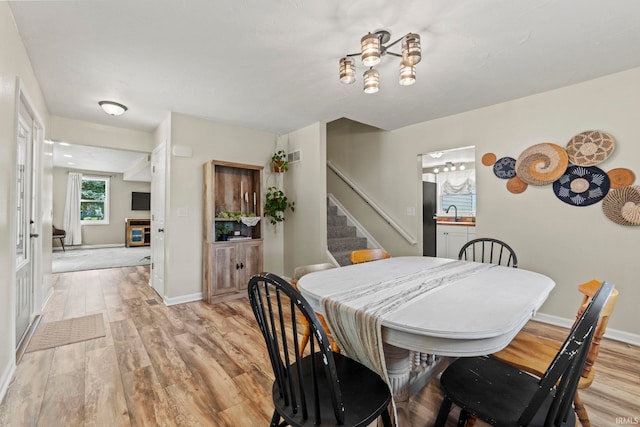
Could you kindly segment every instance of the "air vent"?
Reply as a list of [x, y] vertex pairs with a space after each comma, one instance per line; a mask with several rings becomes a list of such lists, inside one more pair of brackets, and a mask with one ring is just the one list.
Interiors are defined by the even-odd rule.
[[296, 150], [287, 154], [287, 159], [288, 163], [295, 163], [300, 161], [301, 159], [301, 152], [300, 150]]

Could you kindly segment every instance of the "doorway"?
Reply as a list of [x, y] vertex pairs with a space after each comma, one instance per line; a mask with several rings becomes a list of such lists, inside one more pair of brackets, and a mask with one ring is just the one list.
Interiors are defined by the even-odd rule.
[[[422, 223], [423, 243], [423, 256], [437, 256], [438, 252], [437, 241], [437, 225], [439, 217], [448, 216], [476, 216], [475, 193], [475, 146], [467, 146], [458, 148], [442, 150], [426, 153], [421, 156], [422, 172], [421, 179], [423, 203], [423, 219]], [[455, 211], [445, 212], [449, 206], [455, 206]]]
[[152, 199], [151, 223], [152, 254], [151, 257], [151, 284], [160, 297], [164, 300], [165, 293], [164, 284], [164, 268], [165, 248], [164, 244], [165, 226], [165, 199], [166, 177], [166, 144], [162, 143], [152, 151], [151, 172], [152, 172], [151, 189]]
[[39, 213], [40, 207], [39, 155], [43, 141], [44, 128], [22, 88], [18, 79], [18, 97], [19, 101], [16, 128], [16, 219], [15, 288], [14, 297], [15, 319], [15, 349], [19, 347], [29, 328], [40, 308], [41, 300], [41, 257], [42, 245], [40, 238], [42, 225]]

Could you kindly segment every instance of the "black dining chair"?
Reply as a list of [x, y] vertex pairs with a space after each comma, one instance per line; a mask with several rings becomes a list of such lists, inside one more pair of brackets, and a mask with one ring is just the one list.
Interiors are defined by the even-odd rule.
[[509, 266], [514, 268], [518, 267], [517, 257], [514, 250], [506, 243], [494, 238], [479, 238], [468, 241], [459, 251], [458, 260], [465, 260]]
[[533, 427], [552, 426], [575, 426], [575, 413], [571, 406], [600, 314], [614, 288], [612, 284], [604, 282], [573, 326], [567, 338], [543, 375], [539, 378], [495, 358], [486, 356], [456, 359], [442, 374], [440, 382], [444, 396], [435, 425], [437, 427], [443, 427], [453, 403], [461, 408], [458, 426], [464, 426], [469, 416], [475, 417], [495, 426], [529, 426]]
[[[257, 322], [264, 338], [275, 378], [272, 388], [272, 397], [275, 407], [270, 426], [366, 426], [381, 416], [385, 427], [392, 427], [388, 406], [391, 401], [390, 389], [380, 376], [363, 365], [338, 353], [331, 352], [329, 341], [320, 321], [304, 297], [287, 282], [274, 274], [262, 273], [251, 278], [248, 285], [249, 299]], [[300, 356], [299, 332], [300, 318], [306, 318], [312, 332], [309, 342], [310, 354], [304, 357]]]
[[66, 231], [62, 229], [59, 229], [52, 225], [52, 237], [54, 240], [58, 238], [62, 247], [63, 251], [65, 251], [64, 242], [64, 240], [66, 236]]

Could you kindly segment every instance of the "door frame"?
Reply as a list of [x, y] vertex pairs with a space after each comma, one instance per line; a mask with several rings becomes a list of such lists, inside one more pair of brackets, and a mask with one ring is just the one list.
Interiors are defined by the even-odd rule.
[[[29, 158], [31, 163], [30, 180], [30, 214], [32, 222], [30, 229], [30, 233], [39, 235], [34, 238], [29, 238], [31, 263], [30, 272], [33, 285], [33, 302], [30, 315], [29, 325], [22, 338], [16, 335], [16, 327], [17, 297], [15, 291], [17, 276], [17, 272], [15, 264], [16, 254], [16, 238], [15, 221], [13, 221], [11, 234], [13, 266], [12, 278], [11, 331], [13, 348], [17, 350], [21, 339], [27, 337], [35, 320], [41, 313], [43, 299], [42, 278], [42, 246], [43, 233], [41, 208], [42, 204], [41, 183], [42, 156], [45, 130], [44, 123], [34, 106], [20, 77], [16, 77], [15, 113], [14, 118], [14, 140], [17, 140], [19, 125], [21, 105], [26, 109], [32, 120], [31, 152]], [[16, 185], [14, 172], [13, 183], [14, 190]], [[14, 155], [17, 156], [17, 145]], [[15, 209], [15, 201], [12, 208]]]
[[[150, 284], [166, 305], [165, 294], [166, 296], [165, 269], [166, 264], [165, 260], [166, 256], [166, 234], [164, 230], [166, 227], [166, 201], [167, 169], [167, 142], [163, 142], [155, 147], [151, 154], [151, 165], [152, 171], [151, 176], [152, 180], [151, 185], [151, 219], [150, 223], [151, 231], [151, 259]], [[158, 210], [161, 210], [162, 218], [162, 231], [158, 230], [157, 218]], [[158, 233], [162, 233], [162, 244], [158, 245], [156, 241], [156, 237]], [[162, 172], [155, 171], [156, 165], [160, 160], [162, 163]], [[162, 265], [156, 266], [159, 251]], [[161, 279], [159, 284], [157, 272], [160, 272]]]

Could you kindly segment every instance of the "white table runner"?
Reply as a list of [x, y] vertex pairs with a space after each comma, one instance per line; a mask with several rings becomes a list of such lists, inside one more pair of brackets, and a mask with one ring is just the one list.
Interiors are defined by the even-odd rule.
[[449, 286], [465, 278], [496, 266], [489, 264], [482, 264], [463, 261], [452, 261], [443, 264], [433, 265], [412, 273], [375, 283], [369, 283], [325, 296], [321, 301], [325, 316], [334, 337], [344, 354], [353, 359], [358, 361], [376, 372], [389, 384], [383, 348], [382, 331], [382, 320], [392, 314], [417, 297]]

